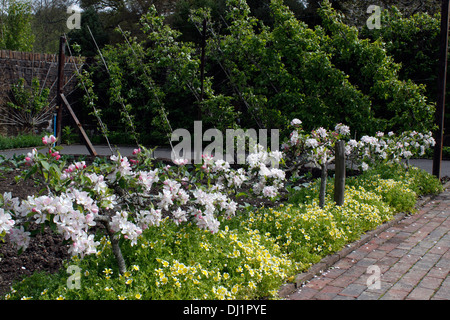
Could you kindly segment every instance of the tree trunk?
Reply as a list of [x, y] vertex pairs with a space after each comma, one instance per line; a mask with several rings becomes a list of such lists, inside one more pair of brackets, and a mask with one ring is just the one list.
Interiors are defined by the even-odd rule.
[[121, 251], [119, 244], [119, 239], [110, 229], [109, 222], [105, 221], [104, 224], [107, 230], [111, 243], [113, 252], [115, 257], [118, 264], [120, 274], [124, 274], [126, 271], [126, 264]]

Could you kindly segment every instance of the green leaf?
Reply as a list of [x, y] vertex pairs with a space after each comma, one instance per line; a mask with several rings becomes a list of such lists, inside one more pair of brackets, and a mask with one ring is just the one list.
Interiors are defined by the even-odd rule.
[[248, 194], [245, 192], [241, 192], [237, 194], [236, 197], [237, 198], [244, 197], [248, 197]]
[[29, 171], [25, 174], [24, 179], [25, 180], [29, 179], [29, 178], [37, 172], [37, 167], [35, 164], [34, 166], [29, 169], [31, 170], [27, 170]]
[[60, 146], [56, 146], [52, 148], [52, 149], [56, 151], [60, 151], [64, 149], [64, 147]]
[[47, 161], [43, 160], [41, 160], [40, 163], [43, 168], [47, 171], [51, 170], [50, 169], [50, 165]]

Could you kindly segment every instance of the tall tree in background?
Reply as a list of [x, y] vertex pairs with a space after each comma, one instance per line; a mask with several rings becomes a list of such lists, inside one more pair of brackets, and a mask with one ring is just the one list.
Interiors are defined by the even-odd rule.
[[[440, 12], [440, 0], [379, 0], [370, 2], [366, 0], [332, 0], [333, 7], [343, 13], [343, 22], [349, 25], [358, 27], [360, 29], [366, 25], [366, 22], [370, 15], [367, 10], [370, 5], [376, 5], [382, 9], [390, 9], [394, 6], [398, 8], [404, 17], [409, 17], [420, 12], [425, 12], [431, 15], [433, 15]], [[312, 0], [311, 3], [314, 2], [314, 6], [320, 6], [321, 0]]]
[[32, 5], [31, 1], [25, 0], [9, 0], [2, 3], [3, 7], [2, 12], [0, 28], [0, 49], [4, 49], [20, 51], [30, 51], [33, 49], [34, 37], [31, 24], [32, 18]]
[[[199, 31], [190, 20], [191, 11], [201, 8], [207, 8], [211, 10], [211, 20], [217, 25], [223, 25], [224, 29], [226, 28], [226, 0], [178, 0], [172, 15], [166, 18], [166, 22], [182, 33], [181, 39], [185, 41], [198, 42], [200, 41]], [[270, 0], [246, 0], [252, 15], [265, 25], [269, 26], [273, 26], [273, 18], [270, 9]], [[305, 13], [308, 7], [307, 0], [284, 0], [285, 5], [297, 16], [309, 17], [309, 13]], [[319, 19], [317, 14], [314, 8], [314, 14]]]
[[81, 19], [81, 28], [72, 30], [69, 32], [68, 36], [71, 44], [77, 43], [81, 48], [80, 54], [85, 57], [93, 57], [98, 54], [96, 44], [101, 48], [109, 42], [108, 33], [104, 29], [102, 24], [99, 18], [99, 15], [93, 7], [87, 7], [83, 12]]
[[139, 21], [142, 16], [148, 12], [150, 6], [154, 5], [157, 9], [159, 14], [166, 16], [170, 15], [173, 12], [176, 2], [180, 0], [79, 0], [80, 7], [86, 10], [88, 8], [92, 8], [98, 13], [100, 21], [108, 35], [111, 43], [119, 43], [124, 41], [123, 36], [113, 31], [119, 26], [124, 30], [131, 32], [132, 35], [141, 39], [144, 38]]
[[59, 40], [60, 36], [69, 31], [66, 25], [66, 22], [69, 16], [67, 9], [77, 1], [74, 0], [33, 0], [33, 13], [32, 28], [35, 36], [34, 51], [44, 53], [56, 53], [59, 49]]

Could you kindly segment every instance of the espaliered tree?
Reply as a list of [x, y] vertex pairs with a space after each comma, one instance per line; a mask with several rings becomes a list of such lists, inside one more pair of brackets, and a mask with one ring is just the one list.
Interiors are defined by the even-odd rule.
[[[205, 8], [191, 11], [191, 21], [199, 31], [199, 38], [204, 34], [203, 21], [206, 21], [205, 79], [201, 79], [201, 49], [198, 44], [181, 41], [181, 33], [171, 28], [153, 6], [140, 20], [146, 40], [141, 41], [129, 36], [121, 44], [109, 47], [104, 53], [107, 62], [115, 67], [113, 79], [97, 87], [109, 86], [114, 94], [121, 90], [121, 97], [127, 101], [129, 115], [135, 119], [137, 132], [148, 132], [148, 123], [154, 123], [150, 140], [154, 143], [166, 142], [166, 134], [155, 124], [170, 123], [172, 129], [183, 128], [190, 129], [200, 113], [205, 126], [225, 129], [230, 127], [280, 129], [287, 128], [292, 117], [302, 118], [306, 130], [321, 127], [332, 130], [336, 123], [347, 123], [352, 129], [352, 135], [360, 136], [381, 131], [412, 129], [419, 131], [431, 130], [435, 105], [427, 100], [424, 87], [399, 76], [400, 65], [387, 55], [384, 44], [379, 40], [360, 39], [358, 28], [344, 24], [339, 13], [332, 7], [329, 1], [324, 1], [319, 11], [322, 23], [313, 29], [296, 18], [294, 13], [280, 0], [272, 0], [270, 4], [271, 22], [269, 26], [253, 16], [250, 6], [243, 0], [226, 0], [226, 13], [219, 22], [212, 19], [211, 11]], [[102, 108], [105, 115], [116, 117], [116, 111], [108, 112], [108, 108]], [[159, 117], [163, 107], [167, 119]], [[205, 94], [200, 98], [202, 83]]]
[[347, 74], [350, 80], [372, 103], [371, 109], [375, 118], [378, 129], [385, 130], [409, 130], [412, 122], [414, 129], [421, 131], [430, 129], [433, 123], [434, 103], [428, 102], [425, 93], [425, 86], [416, 84], [411, 80], [399, 80], [400, 65], [394, 62], [392, 58], [386, 54], [386, 50], [383, 43], [379, 40], [372, 42], [367, 39], [360, 39], [358, 30], [343, 23], [339, 14], [329, 6], [324, 6], [320, 11], [323, 21], [323, 25], [329, 34], [328, 43], [328, 50], [332, 57], [333, 63]]

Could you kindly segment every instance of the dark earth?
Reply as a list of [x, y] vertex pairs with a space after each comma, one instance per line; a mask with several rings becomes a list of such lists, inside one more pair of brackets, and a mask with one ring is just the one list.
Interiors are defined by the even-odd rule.
[[[51, 233], [46, 229], [43, 233], [39, 233], [31, 239], [29, 247], [21, 254], [18, 253], [17, 249], [10, 244], [6, 238], [4, 243], [0, 242], [0, 301], [5, 294], [9, 292], [13, 281], [19, 281], [25, 277], [30, 275], [37, 271], [51, 272], [55, 272], [59, 270], [63, 263], [69, 256], [67, 252], [67, 247], [62, 242], [62, 237]], [[17, 197], [20, 199], [25, 199], [30, 195], [36, 194], [40, 189], [34, 183], [32, 179], [16, 183], [15, 176], [20, 174], [20, 169], [13, 168], [3, 169], [0, 172], [0, 194], [7, 192], [11, 192], [13, 197]]]

